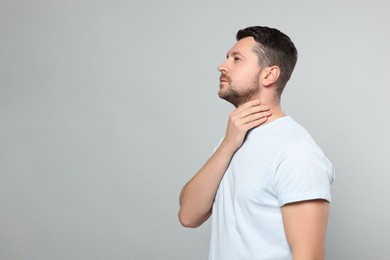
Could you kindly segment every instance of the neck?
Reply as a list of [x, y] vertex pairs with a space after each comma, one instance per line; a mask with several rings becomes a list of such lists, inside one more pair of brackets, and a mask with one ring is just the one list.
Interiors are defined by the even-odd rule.
[[282, 110], [280, 106], [281, 105], [273, 105], [265, 104], [263, 105], [268, 105], [272, 114], [268, 119], [266, 122], [267, 123], [269, 123], [279, 118], [286, 116], [286, 115]]
[[272, 114], [268, 119], [265, 124], [268, 123], [269, 123], [279, 118], [286, 116], [286, 115], [283, 111], [280, 103], [280, 99], [279, 98], [275, 98], [275, 96], [262, 95], [258, 98], [262, 101], [262, 104], [270, 107], [270, 111]]

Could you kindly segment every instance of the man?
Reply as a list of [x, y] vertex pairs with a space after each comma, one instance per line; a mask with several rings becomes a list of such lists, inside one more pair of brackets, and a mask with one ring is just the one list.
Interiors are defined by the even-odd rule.
[[180, 195], [179, 220], [184, 227], [198, 227], [212, 215], [212, 229], [209, 260], [240, 260], [245, 259], [260, 260], [264, 259], [277, 260], [305, 260], [324, 259], [325, 240], [330, 198], [330, 186], [334, 178], [334, 173], [332, 165], [307, 132], [289, 116], [285, 115], [281, 108], [280, 99], [282, 92], [294, 69], [297, 58], [297, 51], [290, 38], [278, 30], [272, 28], [256, 26], [240, 30], [237, 34], [237, 43], [228, 51], [226, 61], [217, 68], [221, 72], [219, 96], [237, 107], [230, 115], [225, 136], [211, 157], [193, 178], [184, 186]]

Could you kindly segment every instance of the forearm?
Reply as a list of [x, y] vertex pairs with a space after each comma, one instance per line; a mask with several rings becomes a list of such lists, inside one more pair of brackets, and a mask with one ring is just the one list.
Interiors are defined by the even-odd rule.
[[196, 175], [184, 186], [180, 195], [180, 204], [179, 219], [183, 226], [190, 227], [196, 227], [202, 224], [211, 214], [213, 202], [220, 182], [235, 152], [243, 144], [246, 134], [249, 130], [266, 122], [271, 113], [268, 106], [262, 106], [260, 100], [251, 100], [230, 113], [226, 134], [221, 144], [211, 157]]
[[199, 171], [183, 188], [180, 195], [180, 205], [179, 218], [182, 225], [188, 227], [196, 227], [200, 225], [205, 221], [206, 221], [211, 214], [213, 202], [220, 182], [226, 170], [235, 151], [229, 148], [222, 143], [206, 163]]

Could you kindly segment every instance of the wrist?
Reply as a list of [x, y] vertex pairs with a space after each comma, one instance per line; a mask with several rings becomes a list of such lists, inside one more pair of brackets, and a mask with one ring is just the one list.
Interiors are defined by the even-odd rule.
[[225, 138], [221, 143], [219, 147], [217, 148], [221, 151], [219, 152], [225, 153], [232, 156], [238, 149], [240, 147], [237, 147], [227, 142]]

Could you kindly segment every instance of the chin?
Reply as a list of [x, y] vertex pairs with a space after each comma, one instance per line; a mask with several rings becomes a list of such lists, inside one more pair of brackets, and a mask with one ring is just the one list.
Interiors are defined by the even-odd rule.
[[223, 99], [225, 99], [226, 95], [226, 92], [221, 89], [218, 91], [218, 96]]

